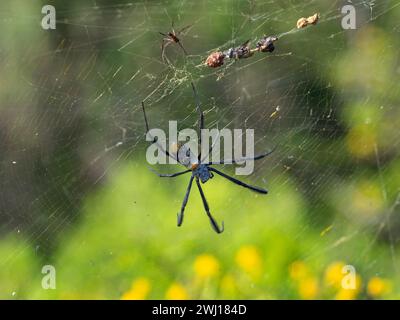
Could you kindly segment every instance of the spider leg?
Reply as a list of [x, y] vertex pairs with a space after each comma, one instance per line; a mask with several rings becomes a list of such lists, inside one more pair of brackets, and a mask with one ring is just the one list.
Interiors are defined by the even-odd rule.
[[189, 172], [191, 172], [191, 170], [187, 170], [175, 173], [169, 174], [163, 174], [159, 173], [153, 169], [149, 167], [149, 170], [156, 174], [157, 176], [162, 177], [166, 177], [171, 178], [179, 176], [185, 174]]
[[189, 197], [194, 177], [193, 174], [190, 178], [189, 184], [187, 188], [185, 196], [182, 204], [180, 213], [178, 214], [177, 215], [177, 226], [181, 226], [183, 222], [184, 215], [184, 211], [186, 207]]
[[250, 39], [248, 40], [241, 45], [240, 47], [247, 47], [250, 41]]
[[216, 173], [234, 183], [241, 186], [249, 189], [256, 192], [263, 194], [267, 194], [268, 192], [268, 191], [259, 187], [249, 185], [243, 182], [224, 173], [216, 169], [209, 167], [209, 170]]
[[180, 41], [178, 42], [177, 43], [184, 53], [186, 57], [188, 54], [181, 42]]
[[[173, 159], [178, 162], [178, 161], [175, 156], [171, 155], [168, 151], [163, 148], [160, 143], [158, 143], [157, 139], [153, 137], [150, 134], [150, 136], [153, 140], [152, 144], [153, 143], [155, 143], [159, 149], [160, 150], [169, 157]], [[146, 133], [147, 135], [149, 131], [149, 127], [147, 118], [144, 105], [144, 103], [142, 100], [142, 109], [143, 111], [146, 128]]]
[[196, 109], [198, 111], [199, 115], [199, 134], [198, 132], [199, 139], [200, 151], [198, 157], [199, 161], [201, 158], [201, 147], [202, 143], [201, 134], [201, 130], [204, 129], [204, 115], [201, 109], [200, 105], [200, 101], [198, 96], [197, 91], [195, 87], [193, 82], [191, 82], [191, 84], [194, 96], [195, 97]]
[[255, 157], [249, 157], [237, 159], [232, 159], [226, 160], [224, 159], [220, 161], [205, 163], [207, 165], [229, 164], [235, 164], [240, 163], [244, 161], [254, 160], [255, 161], [263, 158], [266, 157], [271, 154], [275, 151], [276, 147], [270, 151], [269, 152], [254, 156]]
[[190, 30], [189, 29], [193, 27], [193, 24], [189, 24], [191, 25], [188, 25], [184, 27], [177, 31], [178, 36], [180, 34], [186, 35], [186, 32]]
[[[220, 136], [220, 134], [219, 129], [218, 131], [218, 135], [215, 140], [214, 140], [209, 148], [208, 153], [208, 154], [203, 157], [200, 161], [200, 163], [204, 163], [204, 161], [207, 157], [208, 156], [211, 154], [212, 154], [213, 149], [216, 144], [217, 143]], [[217, 128], [218, 129], [218, 125]]]
[[201, 197], [203, 202], [204, 208], [210, 220], [210, 222], [215, 232], [216, 231], [218, 233], [222, 233], [224, 230], [224, 224], [222, 221], [222, 228], [220, 228], [215, 220], [211, 214], [209, 208], [208, 204], [202, 189], [198, 178], [196, 176], [196, 183], [198, 187]]
[[[193, 27], [193, 24], [189, 25], [188, 25], [182, 28], [174, 34], [176, 35], [176, 36], [178, 40], [180, 40], [177, 36], [181, 34], [186, 35], [186, 32], [190, 30], [191, 27]], [[177, 42], [177, 43], [180, 47], [184, 53], [185, 56], [188, 56], [188, 53], [180, 41]]]
[[161, 49], [161, 58], [164, 63], [166, 63], [170, 64], [169, 59], [166, 57], [165, 52], [166, 47], [170, 45], [172, 42], [173, 41], [169, 38], [164, 38], [162, 42]]

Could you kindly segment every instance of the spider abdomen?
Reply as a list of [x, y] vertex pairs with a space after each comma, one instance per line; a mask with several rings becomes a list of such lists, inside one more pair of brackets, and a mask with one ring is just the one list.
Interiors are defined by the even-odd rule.
[[202, 164], [199, 164], [196, 169], [193, 171], [194, 175], [200, 179], [203, 184], [213, 177], [212, 173], [211, 173], [206, 165]]

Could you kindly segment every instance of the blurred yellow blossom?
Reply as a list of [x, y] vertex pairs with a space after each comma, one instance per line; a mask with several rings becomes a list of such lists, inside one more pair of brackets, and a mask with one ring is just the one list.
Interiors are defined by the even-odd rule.
[[353, 289], [343, 289], [343, 288], [339, 290], [335, 296], [335, 299], [338, 300], [353, 300], [357, 297], [358, 291]]
[[357, 294], [358, 293], [354, 290], [350, 289], [343, 289], [343, 288], [339, 290], [335, 296], [335, 299], [338, 300], [352, 300], [356, 298]]
[[122, 297], [123, 300], [145, 300], [148, 295], [150, 291], [151, 287], [150, 283], [148, 279], [143, 277], [139, 277], [141, 278], [138, 278], [133, 282], [131, 287], [129, 291], [125, 292]]
[[378, 277], [374, 277], [369, 280], [367, 287], [367, 291], [370, 296], [376, 298], [380, 297], [385, 294], [389, 293], [391, 290], [391, 285], [389, 281]]
[[203, 254], [196, 257], [194, 264], [194, 270], [197, 276], [201, 278], [205, 278], [212, 277], [217, 275], [219, 271], [219, 263], [217, 259], [213, 256], [209, 254]]
[[260, 276], [262, 269], [262, 259], [258, 249], [255, 246], [249, 245], [245, 246], [242, 246], [238, 251], [236, 255], [236, 262], [240, 268], [254, 277]]
[[188, 295], [186, 290], [181, 284], [177, 283], [173, 283], [168, 289], [165, 295], [165, 298], [169, 300], [186, 300], [188, 299]]
[[338, 289], [340, 288], [342, 284], [342, 280], [345, 274], [343, 273], [343, 269], [346, 263], [339, 261], [330, 264], [327, 268], [325, 272], [325, 276], [324, 280], [326, 285], [331, 286]]
[[336, 294], [335, 297], [336, 300], [352, 300], [357, 298], [357, 296], [361, 289], [361, 277], [357, 275], [355, 275], [355, 287], [353, 288], [347, 288], [340, 286], [340, 288]]
[[307, 265], [303, 262], [299, 260], [295, 261], [289, 266], [289, 274], [292, 279], [297, 281], [306, 277], [308, 273], [308, 269]]
[[299, 294], [302, 299], [315, 299], [317, 296], [319, 288], [318, 281], [315, 277], [309, 277], [304, 279], [300, 280], [299, 285]]

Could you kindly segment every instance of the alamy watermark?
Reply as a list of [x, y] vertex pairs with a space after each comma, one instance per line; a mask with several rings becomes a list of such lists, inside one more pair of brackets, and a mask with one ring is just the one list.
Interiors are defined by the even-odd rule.
[[56, 10], [54, 6], [50, 5], [47, 5], [43, 6], [41, 11], [45, 16], [42, 18], [41, 25], [44, 30], [47, 30], [52, 29], [52, 30], [56, 29]]
[[355, 267], [351, 265], [344, 265], [342, 269], [342, 274], [344, 274], [343, 279], [342, 277], [341, 285], [343, 289], [352, 290], [356, 289], [357, 288], [357, 284], [356, 271]]
[[[346, 30], [351, 29], [356, 29], [356, 7], [352, 4], [345, 4], [341, 9], [342, 18], [341, 23], [342, 28]], [[56, 29], [56, 8], [52, 5], [44, 5], [41, 10], [42, 14], [44, 15], [41, 22], [41, 25], [44, 30], [52, 30]], [[372, 5], [370, 5], [371, 11], [372, 9]]]
[[[236, 163], [240, 165], [234, 169], [237, 175], [250, 175], [254, 170], [254, 133], [254, 129], [247, 129], [243, 131], [242, 129], [202, 129], [200, 133], [201, 137], [198, 137], [196, 130], [188, 128], [178, 131], [177, 126], [177, 121], [169, 121], [168, 139], [169, 143], [167, 147], [167, 135], [164, 130], [157, 128], [150, 129], [146, 136], [146, 140], [151, 142], [156, 141], [157, 143], [151, 144], [148, 148], [146, 154], [146, 158], [149, 164], [175, 164], [180, 163], [190, 168], [198, 164], [203, 163], [218, 162], [223, 160], [226, 164]], [[221, 157], [221, 143], [223, 139], [223, 157]], [[172, 157], [167, 156], [167, 151]]]
[[56, 270], [54, 266], [52, 265], [44, 265], [42, 268], [41, 273], [44, 274], [41, 283], [42, 288], [46, 290], [51, 289], [56, 289]]
[[356, 10], [354, 6], [355, 5], [347, 4], [349, 5], [345, 5], [341, 8], [341, 12], [343, 16], [341, 22], [341, 24], [342, 28], [346, 30], [351, 29], [356, 29]]

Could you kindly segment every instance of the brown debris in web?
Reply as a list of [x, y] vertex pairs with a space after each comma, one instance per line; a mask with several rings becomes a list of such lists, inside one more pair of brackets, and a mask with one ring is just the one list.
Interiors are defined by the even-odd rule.
[[297, 22], [297, 28], [300, 29], [308, 26], [309, 25], [316, 25], [320, 17], [319, 13], [315, 13], [314, 15], [307, 17], [309, 18], [303, 18], [305, 17], [300, 18]]
[[[250, 40], [237, 47], [232, 47], [226, 50], [222, 51], [216, 51], [211, 53], [207, 58], [204, 64], [209, 67], [214, 68], [218, 68], [224, 64], [225, 59], [232, 59], [236, 60], [248, 58], [252, 57], [256, 53], [270, 53], [274, 51], [275, 47], [274, 43], [278, 40], [278, 36], [268, 36], [264, 35], [256, 44], [255, 48], [251, 48], [250, 44]], [[306, 18], [302, 17], [297, 22], [297, 28], [299, 29], [304, 28], [310, 25], [316, 25], [318, 22], [320, 17], [319, 13], [315, 13], [315, 14]], [[283, 34], [284, 35], [292, 32], [293, 28], [291, 31]]]
[[224, 63], [225, 54], [223, 52], [219, 51], [218, 51], [210, 54], [207, 58], [205, 62], [206, 65], [212, 68], [216, 68], [222, 66]]
[[264, 53], [269, 52], [273, 52], [275, 48], [273, 43], [279, 39], [275, 36], [263, 36], [257, 43], [255, 48], [250, 48], [250, 40], [248, 40], [240, 46], [230, 48], [224, 51], [217, 51], [210, 54], [206, 59], [205, 63], [208, 67], [215, 68], [219, 67], [223, 65], [225, 59], [233, 59], [238, 60], [252, 57], [256, 52], [262, 52]]

